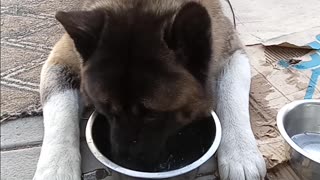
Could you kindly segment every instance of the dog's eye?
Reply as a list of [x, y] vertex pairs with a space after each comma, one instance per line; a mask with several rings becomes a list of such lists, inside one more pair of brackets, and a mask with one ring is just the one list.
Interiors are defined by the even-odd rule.
[[158, 119], [158, 115], [154, 114], [148, 114], [145, 119], [150, 122], [152, 121], [156, 121], [154, 120]]
[[142, 105], [140, 106], [139, 107], [140, 116], [144, 118], [145, 120], [145, 122], [152, 122], [158, 119], [159, 119], [159, 118], [161, 115], [162, 114], [158, 112], [147, 108]]
[[147, 115], [146, 113], [145, 120], [145, 121], [150, 122], [159, 122], [164, 119], [166, 119], [167, 115], [168, 114], [164, 112], [160, 112], [150, 111]]

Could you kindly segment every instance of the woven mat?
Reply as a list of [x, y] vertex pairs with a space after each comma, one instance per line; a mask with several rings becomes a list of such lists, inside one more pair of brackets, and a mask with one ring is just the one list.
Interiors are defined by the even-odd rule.
[[59, 10], [70, 10], [79, 7], [80, 0], [1, 0], [1, 117], [1, 121], [22, 117], [41, 114], [41, 108], [39, 94], [39, 80], [41, 68], [55, 42], [57, 41], [63, 32], [62, 28], [54, 18], [55, 12]]

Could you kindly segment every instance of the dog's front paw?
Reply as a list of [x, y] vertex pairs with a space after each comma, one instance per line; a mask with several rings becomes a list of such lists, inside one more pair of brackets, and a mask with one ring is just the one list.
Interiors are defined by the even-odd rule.
[[33, 180], [81, 180], [81, 157], [80, 152], [78, 147], [65, 145], [63, 148], [58, 146], [56, 147], [43, 147], [38, 163], [36, 171]]
[[233, 146], [223, 145], [219, 148], [218, 155], [218, 163], [220, 178], [223, 180], [260, 180], [264, 178], [266, 174], [266, 166], [263, 158], [260, 152], [257, 147], [247, 147], [244, 142], [243, 146]]
[[70, 167], [71, 165], [69, 166], [54, 166], [41, 169], [37, 170], [33, 178], [33, 180], [81, 180], [81, 173], [80, 169]]
[[63, 169], [65, 167], [56, 167], [54, 168], [50, 168], [45, 170], [41, 172], [37, 172], [33, 178], [33, 180], [81, 180], [81, 174], [80, 172], [70, 171]]

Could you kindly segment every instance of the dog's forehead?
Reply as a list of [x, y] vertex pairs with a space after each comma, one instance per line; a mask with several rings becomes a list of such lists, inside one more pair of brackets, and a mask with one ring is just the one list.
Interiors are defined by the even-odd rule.
[[176, 54], [167, 45], [163, 36], [170, 20], [171, 20], [169, 15], [161, 17], [155, 16], [152, 14], [138, 12], [140, 13], [118, 14], [111, 14], [107, 20], [107, 24], [103, 32], [100, 46], [97, 50], [97, 55], [93, 61], [88, 60], [88, 64], [92, 63], [96, 67], [91, 70], [98, 72], [103, 72], [99, 78], [92, 77], [98, 83], [104, 84], [99, 91], [109, 98], [109, 102], [118, 108], [124, 105], [131, 107], [137, 104], [142, 104], [152, 109], [169, 111], [180, 107], [187, 103], [187, 99], [196, 99], [189, 97], [197, 95], [197, 84], [194, 79], [176, 60]]
[[[176, 81], [177, 74], [176, 72], [178, 67], [171, 61], [175, 61], [174, 57], [169, 54], [159, 54], [154, 49], [152, 53], [136, 48], [133, 53], [128, 54], [128, 50], [119, 49], [116, 53], [115, 49], [108, 58], [100, 57], [94, 57], [98, 60], [88, 61], [87, 65], [91, 66], [88, 81], [95, 82], [93, 86], [105, 97], [108, 97], [109, 101], [119, 102], [121, 104], [136, 104], [152, 97], [157, 93], [155, 96], [162, 96], [162, 91], [156, 90], [162, 86], [166, 87], [169, 83], [172, 84]], [[179, 87], [171, 87], [171, 90], [173, 90]], [[100, 53], [109, 53], [104, 51]], [[125, 55], [121, 54], [125, 52]]]
[[149, 21], [143, 22], [142, 18], [148, 19], [153, 17], [132, 18], [137, 22], [132, 23], [126, 15], [114, 15], [115, 17], [108, 20], [110, 22], [104, 30], [100, 38], [100, 43], [93, 56], [89, 60], [86, 64], [92, 66], [91, 71], [102, 72], [102, 77], [97, 80], [111, 79], [114, 82], [113, 78], [122, 83], [126, 83], [129, 87], [131, 84], [138, 89], [147, 88], [149, 84], [153, 84], [159, 80], [157, 79], [170, 75], [171, 70], [176, 68], [175, 55], [173, 51], [168, 48], [164, 39], [163, 40], [162, 24], [160, 27], [159, 22], [153, 22]]
[[[100, 98], [100, 96], [107, 97], [107, 101], [113, 105], [115, 109], [122, 109], [122, 106], [133, 107], [138, 104], [141, 104], [150, 109], [159, 110], [166, 110], [176, 109], [184, 104], [181, 100], [186, 96], [192, 96], [195, 94], [190, 92], [194, 90], [195, 83], [191, 75], [179, 66], [174, 63], [170, 63], [171, 60], [153, 59], [153, 58], [142, 60], [129, 58], [130, 63], [110, 64], [102, 76], [91, 75], [90, 79], [94, 79], [97, 85], [93, 85], [97, 91], [95, 98]], [[117, 59], [117, 61], [125, 61], [128, 59]], [[92, 69], [93, 72], [99, 72], [95, 69]], [[98, 69], [104, 65], [99, 65]]]
[[166, 16], [161, 17], [148, 13], [143, 14], [139, 13], [121, 13], [113, 14], [111, 13], [110, 17], [106, 19], [106, 24], [101, 37], [103, 45], [109, 46], [114, 52], [116, 48], [123, 51], [128, 50], [126, 53], [136, 53], [142, 50], [147, 51], [142, 54], [139, 55], [151, 56], [151, 50], [155, 51], [160, 49], [164, 45], [163, 38], [165, 29], [167, 25], [166, 23], [168, 19]]

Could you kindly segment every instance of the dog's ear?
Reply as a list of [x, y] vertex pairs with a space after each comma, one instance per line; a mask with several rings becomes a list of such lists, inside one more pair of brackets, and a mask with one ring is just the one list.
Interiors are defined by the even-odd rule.
[[178, 12], [176, 15], [169, 31], [169, 38], [167, 41], [169, 48], [173, 49], [176, 53], [177, 57], [177, 61], [179, 61], [199, 80], [204, 80], [207, 72], [207, 66], [211, 56], [211, 21], [210, 16], [207, 11], [205, 7], [195, 2], [191, 2], [185, 4]]
[[104, 26], [105, 22], [106, 13], [102, 10], [94, 10], [92, 11], [77, 11], [63, 12], [61, 11], [56, 13], [56, 18], [64, 27], [67, 32], [74, 41], [76, 48], [85, 61], [92, 54], [96, 47], [102, 30]]

